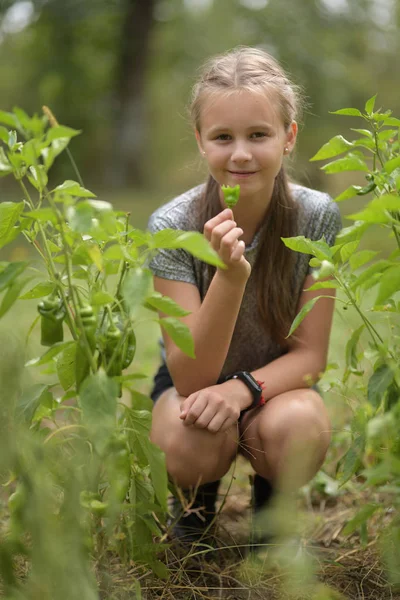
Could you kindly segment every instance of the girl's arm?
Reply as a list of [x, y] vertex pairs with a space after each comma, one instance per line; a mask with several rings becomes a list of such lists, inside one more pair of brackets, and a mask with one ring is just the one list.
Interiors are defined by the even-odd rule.
[[219, 255], [226, 266], [226, 269], [217, 269], [202, 303], [196, 285], [154, 277], [154, 286], [157, 291], [172, 298], [191, 314], [181, 319], [190, 329], [194, 342], [196, 359], [190, 358], [177, 347], [165, 332], [163, 332], [168, 367], [178, 393], [184, 397], [217, 382], [228, 352], [247, 281], [252, 268], [244, 257], [245, 243], [239, 239], [243, 232], [233, 220], [233, 212], [229, 209], [225, 209], [205, 224], [204, 233], [213, 248]]
[[227, 355], [245, 289], [247, 278], [232, 280], [221, 271], [217, 271], [201, 304], [199, 290], [192, 284], [154, 277], [154, 286], [157, 291], [172, 298], [186, 310], [191, 312], [189, 316], [179, 319], [190, 328], [194, 343], [196, 359], [192, 359], [182, 352], [172, 341], [167, 334], [163, 332], [168, 367], [178, 393], [183, 396], [187, 396], [200, 389], [216, 384]]
[[[326, 367], [329, 343], [334, 307], [334, 299], [329, 297], [335, 296], [335, 289], [322, 289], [313, 291], [303, 291], [301, 295], [298, 307], [298, 313], [309, 300], [319, 295], [327, 296], [318, 300], [289, 341], [289, 352], [263, 367], [252, 372], [253, 376], [258, 380], [265, 382], [265, 389], [262, 396], [267, 400], [284, 392], [294, 389], [309, 387], [319, 379]], [[316, 282], [312, 276], [308, 275], [305, 280], [303, 288], [305, 290]]]

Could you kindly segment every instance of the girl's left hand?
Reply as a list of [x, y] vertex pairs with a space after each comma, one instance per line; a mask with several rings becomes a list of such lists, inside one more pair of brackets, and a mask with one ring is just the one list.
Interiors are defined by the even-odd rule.
[[241, 407], [239, 399], [236, 395], [231, 393], [229, 387], [223, 384], [219, 384], [205, 388], [194, 393], [189, 396], [182, 402], [180, 418], [183, 420], [185, 426], [192, 426], [205, 429], [213, 433], [222, 432], [228, 429], [238, 421], [240, 415]]

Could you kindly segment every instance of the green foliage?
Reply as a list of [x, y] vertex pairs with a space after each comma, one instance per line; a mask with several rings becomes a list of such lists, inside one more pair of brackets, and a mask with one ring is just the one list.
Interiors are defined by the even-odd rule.
[[[86, 552], [84, 566], [88, 564], [88, 547], [96, 548], [98, 556], [110, 549], [118, 552], [123, 559], [146, 563], [161, 577], [168, 574], [156, 556], [164, 546], [154, 542], [154, 536], [160, 536], [167, 510], [168, 481], [164, 453], [149, 440], [152, 402], [134, 389], [138, 374], [123, 374], [135, 359], [136, 347], [135, 330], [140, 319], [159, 323], [183, 351], [194, 357], [193, 341], [188, 328], [179, 318], [189, 314], [174, 302], [151, 289], [150, 261], [160, 248], [183, 249], [214, 265], [224, 266], [200, 233], [169, 230], [154, 235], [130, 227], [128, 214], [121, 213], [86, 189], [77, 170], [77, 181], [69, 180], [49, 189], [48, 172], [56, 157], [80, 131], [58, 125], [48, 109], [44, 118], [30, 117], [19, 109], [9, 113], [0, 112], [0, 121], [7, 125], [0, 130], [2, 144], [0, 170], [2, 175], [13, 174], [21, 189], [22, 201], [0, 203], [0, 248], [23, 235], [37, 251], [41, 261], [40, 270], [30, 262], [0, 262], [0, 292], [4, 292], [0, 310], [1, 317], [17, 302], [34, 301], [40, 314], [29, 329], [29, 335], [40, 319], [42, 346], [49, 346], [42, 355], [28, 360], [26, 368], [46, 369], [37, 373], [38, 383], [25, 385], [17, 396], [12, 417], [15, 426], [30, 429], [35, 452], [46, 456], [37, 476], [35, 463], [28, 464], [24, 444], [6, 468], [12, 475], [10, 482], [19, 482], [10, 499], [10, 528], [15, 546], [0, 542], [0, 549], [3, 559], [3, 578], [12, 594], [16, 587], [12, 564], [19, 547], [24, 548], [24, 536], [32, 536], [33, 555], [44, 570], [49, 556], [35, 537], [35, 531], [43, 526], [49, 548], [57, 544], [45, 522], [48, 515], [34, 507], [41, 502], [39, 479], [47, 477], [57, 489], [61, 502], [49, 508], [56, 532], [63, 535], [66, 504], [73, 487], [78, 526], [72, 529], [82, 547], [76, 559]], [[94, 586], [81, 580], [84, 598], [98, 598]], [[131, 396], [133, 409], [118, 400], [124, 393]], [[58, 595], [51, 589], [51, 560], [48, 564], [49, 598]], [[40, 382], [41, 374], [50, 375], [51, 382]], [[158, 310], [164, 315], [159, 319], [153, 312]], [[70, 477], [62, 478], [61, 467]], [[80, 477], [71, 475], [76, 467]]]
[[[310, 255], [310, 265], [315, 268], [313, 275], [317, 282], [309, 289], [318, 289], [319, 284], [339, 289], [342, 309], [353, 308], [361, 321], [348, 339], [345, 349], [345, 366], [341, 386], [353, 381], [362, 398], [360, 405], [353, 412], [353, 418], [350, 423], [351, 444], [338, 463], [337, 470], [342, 485], [355, 475], [362, 477], [365, 487], [373, 487], [386, 492], [389, 504], [397, 508], [400, 488], [400, 329], [400, 262], [400, 154], [399, 135], [400, 120], [393, 117], [390, 110], [384, 112], [376, 107], [376, 95], [365, 103], [365, 112], [352, 108], [337, 110], [334, 114], [361, 118], [364, 128], [352, 130], [364, 137], [348, 142], [339, 134], [325, 144], [311, 160], [321, 160], [344, 154], [321, 168], [327, 173], [338, 173], [344, 171], [365, 171], [366, 186], [353, 185], [336, 197], [337, 202], [357, 196], [365, 197], [366, 203], [361, 211], [347, 217], [356, 222], [340, 232], [333, 247], [329, 249], [323, 240], [316, 241], [303, 238], [283, 239], [288, 248]], [[371, 227], [384, 228], [393, 246], [391, 254], [385, 259], [376, 259], [377, 252], [366, 249], [359, 250], [360, 244]], [[359, 530], [362, 541], [366, 539], [366, 522], [380, 507], [375, 504], [368, 504], [347, 524], [344, 534]], [[292, 334], [319, 298], [314, 298], [305, 305], [292, 324]]]

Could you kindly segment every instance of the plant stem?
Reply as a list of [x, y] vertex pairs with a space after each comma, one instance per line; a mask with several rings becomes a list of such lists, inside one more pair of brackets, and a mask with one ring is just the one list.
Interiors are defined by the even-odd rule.
[[345, 292], [351, 303], [359, 314], [371, 336], [375, 346], [378, 347], [377, 343], [374, 336], [376, 336], [381, 343], [384, 343], [380, 335], [371, 323], [365, 316], [359, 307], [346, 283], [340, 278], [336, 276], [339, 283]]
[[84, 187], [84, 184], [81, 176], [77, 166], [70, 151], [68, 147], [67, 146], [66, 151], [71, 163], [79, 182], [82, 187]]

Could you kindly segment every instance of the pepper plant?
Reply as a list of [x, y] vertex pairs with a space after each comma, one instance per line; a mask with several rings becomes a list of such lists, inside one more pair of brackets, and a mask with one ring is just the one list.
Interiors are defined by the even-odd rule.
[[[354, 108], [345, 108], [332, 113], [360, 119], [361, 127], [352, 129], [356, 136], [354, 140], [348, 140], [339, 134], [328, 141], [311, 160], [315, 161], [333, 159], [320, 168], [330, 175], [352, 170], [365, 175], [365, 185], [351, 185], [334, 200], [340, 202], [354, 198], [366, 198], [365, 207], [347, 216], [352, 223], [340, 232], [333, 247], [329, 247], [325, 240], [311, 240], [301, 236], [282, 240], [289, 248], [310, 255], [310, 264], [314, 269], [315, 282], [310, 289], [338, 289], [338, 311], [352, 308], [360, 322], [346, 343], [344, 350], [345, 360], [343, 378], [335, 384], [344, 395], [351, 380], [357, 401], [349, 401], [353, 416], [350, 425], [350, 443], [346, 452], [339, 461], [337, 471], [342, 485], [356, 474], [363, 482], [363, 489], [386, 491], [389, 505], [398, 507], [400, 487], [400, 338], [399, 320], [400, 304], [398, 293], [400, 286], [400, 158], [399, 136], [400, 119], [394, 117], [390, 110], [375, 109], [376, 95], [366, 102], [364, 112]], [[370, 502], [346, 527], [345, 534], [359, 529], [363, 540], [367, 537], [366, 521], [374, 513], [383, 513], [388, 506]], [[378, 257], [379, 252], [368, 248], [368, 235], [373, 227], [383, 228], [392, 246], [391, 250], [386, 256]], [[317, 296], [305, 305], [292, 323], [291, 335], [321, 296]], [[396, 520], [390, 534], [391, 540], [400, 539], [400, 523]], [[397, 567], [400, 567], [400, 545], [397, 541], [397, 553], [388, 553], [392, 562], [397, 555]]]
[[[55, 444], [65, 448], [66, 456], [83, 440], [90, 451], [80, 468], [85, 471], [79, 500], [87, 517], [94, 546], [107, 549], [113, 539], [122, 556], [149, 563], [158, 574], [166, 574], [163, 565], [155, 559], [159, 547], [153, 543], [153, 535], [161, 533], [167, 510], [168, 481], [163, 452], [149, 441], [152, 402], [135, 389], [135, 381], [144, 376], [135, 361], [137, 325], [147, 320], [157, 322], [184, 352], [194, 358], [194, 346], [189, 330], [178, 318], [188, 314], [171, 299], [153, 291], [151, 285], [150, 259], [162, 248], [172, 249], [181, 248], [214, 265], [224, 266], [201, 233], [166, 229], [154, 234], [139, 230], [131, 224], [131, 215], [114, 209], [110, 203], [97, 199], [94, 193], [86, 188], [68, 147], [71, 139], [82, 132], [58, 124], [50, 110], [44, 106], [44, 114], [31, 117], [18, 107], [11, 112], [0, 111], [0, 176], [14, 175], [22, 197], [19, 202], [1, 202], [0, 207], [0, 249], [23, 236], [37, 253], [38, 261], [0, 262], [0, 291], [4, 292], [0, 305], [0, 317], [4, 317], [15, 302], [36, 301], [38, 313], [27, 335], [39, 328], [43, 354], [28, 360], [27, 367], [39, 370], [36, 383], [23, 389], [16, 402], [15, 420], [29, 427], [47, 445]], [[15, 459], [9, 481], [11, 522], [26, 523], [24, 515], [29, 509], [29, 474], [22, 460]], [[48, 173], [57, 157], [64, 152], [69, 156], [75, 178], [50, 187]], [[40, 382], [43, 367], [48, 381]], [[157, 311], [166, 315], [158, 319]]]

